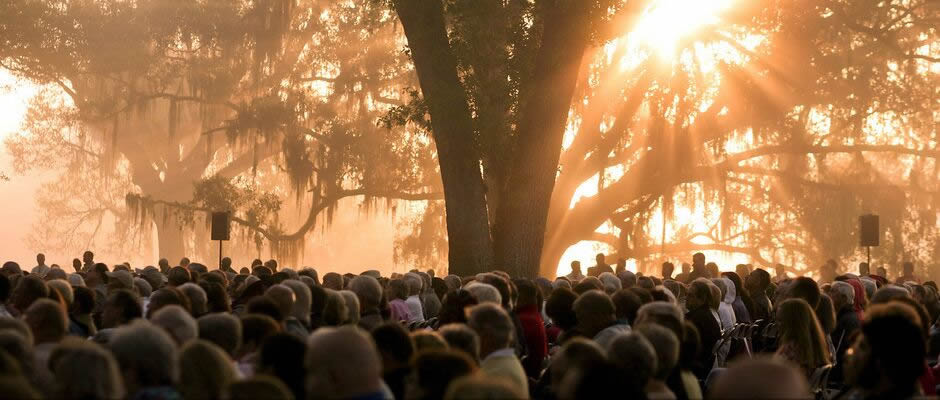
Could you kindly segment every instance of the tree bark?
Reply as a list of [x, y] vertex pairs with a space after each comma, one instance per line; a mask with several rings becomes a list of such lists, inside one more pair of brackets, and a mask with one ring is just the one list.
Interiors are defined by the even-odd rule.
[[172, 266], [186, 255], [184, 241], [183, 228], [179, 223], [177, 216], [165, 206], [161, 206], [161, 212], [156, 212], [153, 218], [157, 228], [157, 234], [159, 257], [168, 259]]
[[533, 277], [538, 275], [548, 212], [569, 111], [584, 52], [587, 46], [589, 29], [587, 2], [562, 2], [549, 12], [546, 27], [537, 58], [532, 81], [528, 82], [527, 98], [523, 99], [515, 155], [509, 172], [507, 190], [503, 193], [494, 233], [497, 265], [513, 275]]
[[393, 4], [404, 29], [424, 99], [427, 104], [431, 120], [432, 134], [436, 144], [444, 191], [449, 253], [449, 270], [451, 274], [468, 275], [484, 271], [491, 267], [493, 255], [492, 241], [490, 236], [484, 184], [480, 166], [480, 158], [474, 140], [471, 117], [466, 94], [458, 78], [456, 60], [450, 48], [445, 26], [443, 5], [440, 0], [394, 0]]

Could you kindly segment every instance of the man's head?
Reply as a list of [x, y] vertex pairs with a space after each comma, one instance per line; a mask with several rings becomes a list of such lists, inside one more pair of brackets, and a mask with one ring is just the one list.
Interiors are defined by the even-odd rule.
[[774, 268], [775, 270], [776, 277], [781, 278], [786, 276], [785, 266], [783, 264], [777, 263]]
[[221, 261], [220, 268], [224, 270], [230, 270], [232, 262], [231, 258], [227, 257], [223, 257]]
[[654, 349], [657, 356], [656, 367], [652, 375], [652, 379], [664, 381], [670, 374], [677, 364], [679, 359], [679, 349], [680, 343], [678, 337], [670, 330], [657, 324], [642, 324], [636, 327], [636, 332], [648, 340]]
[[882, 277], [887, 277], [887, 273], [885, 268], [882, 266], [883, 267], [878, 267], [876, 270], [878, 275]]
[[87, 264], [91, 264], [94, 263], [94, 253], [90, 251], [85, 251], [83, 254], [82, 259], [83, 263]]
[[209, 341], [217, 345], [231, 357], [234, 357], [242, 339], [242, 325], [238, 318], [228, 313], [215, 313], [205, 315], [197, 319], [198, 330], [200, 339]]
[[509, 347], [514, 334], [514, 325], [507, 312], [497, 304], [488, 303], [484, 303], [471, 308], [470, 315], [468, 321], [468, 325], [477, 332], [480, 337], [481, 355], [484, 358], [492, 352]]
[[293, 290], [286, 286], [281, 284], [276, 284], [267, 289], [264, 296], [272, 300], [277, 306], [282, 315], [286, 317], [292, 315], [292, 311], [295, 300], [295, 298]]
[[357, 327], [348, 326], [337, 328], [321, 328], [309, 337], [306, 365], [308, 369], [306, 382], [308, 393], [315, 393], [322, 398], [331, 399], [351, 398], [377, 393], [381, 388], [381, 361], [373, 340]]
[[10, 297], [10, 304], [16, 312], [22, 313], [36, 301], [49, 296], [49, 287], [42, 279], [36, 276], [31, 275], [19, 278], [19, 282], [14, 288]]
[[664, 279], [671, 279], [675, 267], [673, 263], [667, 261], [662, 264], [662, 275]]
[[198, 338], [198, 325], [195, 319], [183, 308], [177, 305], [169, 305], [160, 309], [151, 316], [150, 320], [153, 324], [162, 328], [167, 331], [177, 344], [181, 346], [191, 340]]
[[[815, 309], [819, 303], [821, 294], [818, 285], [815, 280], [807, 277], [799, 277], [792, 282], [789, 288], [789, 297], [802, 299], [808, 303], [811, 308]], [[854, 289], [853, 291], [853, 299], [854, 297]]]
[[191, 262], [190, 258], [184, 257], [180, 260], [179, 265], [179, 267], [185, 268], [188, 267]]
[[897, 302], [875, 305], [870, 308], [861, 327], [861, 333], [854, 345], [847, 353], [846, 378], [849, 383], [862, 390], [866, 396], [886, 398], [905, 398], [914, 394], [916, 383], [924, 371], [926, 347], [917, 312], [907, 305]]
[[598, 253], [595, 258], [597, 265], [605, 265], [605, 255], [602, 253]]
[[572, 272], [582, 273], [580, 261], [575, 260], [570, 263], [571, 268]]
[[650, 378], [657, 372], [657, 356], [653, 345], [642, 335], [638, 333], [632, 332], [619, 336], [610, 343], [608, 350], [611, 361], [623, 372], [624, 376], [630, 376], [634, 378], [641, 387], [645, 387]]
[[108, 268], [106, 264], [102, 263], [94, 263], [87, 273], [85, 280], [90, 287], [94, 287], [100, 285], [107, 285], [109, 281]]
[[350, 281], [349, 288], [358, 298], [362, 312], [369, 311], [378, 310], [383, 295], [383, 291], [381, 285], [375, 278], [365, 275], [361, 275]]
[[903, 275], [907, 277], [913, 276], [914, 272], [914, 265], [911, 261], [907, 261], [902, 264], [902, 267]]
[[115, 328], [129, 323], [135, 319], [142, 317], [142, 306], [138, 296], [133, 292], [126, 290], [115, 290], [109, 294], [102, 308], [101, 322], [103, 328]]
[[689, 310], [694, 310], [704, 306], [711, 306], [714, 302], [714, 296], [708, 280], [703, 278], [699, 278], [690, 283], [686, 300], [686, 304]]
[[590, 290], [581, 295], [574, 303], [574, 310], [577, 318], [579, 330], [587, 337], [594, 337], [597, 333], [606, 328], [615, 322], [615, 308], [613, 303], [608, 295], [598, 290]]
[[31, 330], [35, 344], [52, 343], [61, 341], [67, 332], [68, 326], [68, 319], [65, 311], [60, 304], [48, 299], [39, 299], [29, 306], [24, 313], [24, 320]]
[[706, 263], [706, 259], [704, 254], [700, 252], [693, 254], [693, 268], [704, 268], [704, 267]]
[[840, 281], [836, 281], [832, 283], [829, 293], [831, 299], [834, 307], [837, 311], [846, 306], [854, 305], [854, 299], [855, 297], [854, 288], [848, 283]]
[[710, 389], [709, 398], [724, 399], [811, 399], [807, 382], [800, 370], [775, 358], [763, 357], [765, 358], [745, 358], [731, 364], [727, 370], [718, 377]]
[[46, 258], [44, 254], [42, 253], [38, 253], [36, 257], [37, 263], [37, 265], [44, 265], [45, 263]]
[[108, 344], [108, 346], [120, 366], [130, 398], [139, 390], [150, 387], [169, 386], [173, 384], [177, 375], [177, 357], [176, 346], [170, 336], [161, 329], [143, 320], [139, 320], [131, 324], [117, 329]]

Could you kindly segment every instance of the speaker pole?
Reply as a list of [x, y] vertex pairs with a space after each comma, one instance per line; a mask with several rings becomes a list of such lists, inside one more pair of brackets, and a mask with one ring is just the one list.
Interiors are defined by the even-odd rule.
[[222, 256], [223, 245], [223, 241], [221, 240], [219, 240], [219, 262], [218, 264], [220, 271], [222, 267], [222, 262], [223, 254]]
[[870, 252], [871, 246], [866, 246], [867, 250], [867, 261], [869, 270], [870, 272], [871, 266], [871, 254]]

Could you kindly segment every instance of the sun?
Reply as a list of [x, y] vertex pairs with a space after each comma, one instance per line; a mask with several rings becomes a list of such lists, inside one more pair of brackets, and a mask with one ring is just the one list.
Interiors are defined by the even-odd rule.
[[717, 24], [721, 21], [721, 14], [731, 6], [733, 0], [654, 0], [646, 10], [634, 30], [628, 35], [631, 41], [655, 51], [662, 58], [669, 59], [676, 53], [678, 43], [688, 35], [704, 27]]

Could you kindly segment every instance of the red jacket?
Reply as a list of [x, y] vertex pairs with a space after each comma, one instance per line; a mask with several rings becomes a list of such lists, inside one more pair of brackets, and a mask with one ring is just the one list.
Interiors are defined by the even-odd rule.
[[528, 353], [523, 366], [529, 376], [537, 377], [541, 370], [542, 365], [548, 353], [547, 338], [543, 320], [538, 308], [534, 305], [520, 307], [516, 309], [516, 314], [522, 326], [523, 331], [523, 335], [526, 341]]

